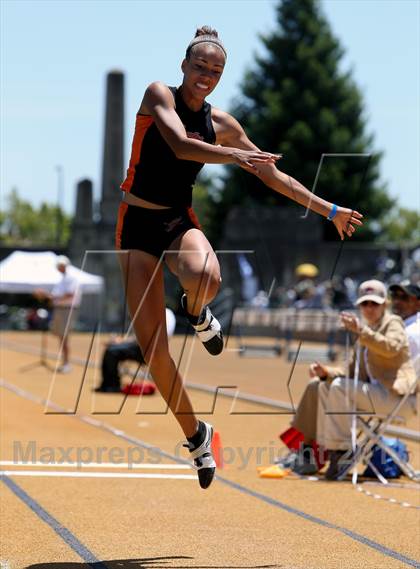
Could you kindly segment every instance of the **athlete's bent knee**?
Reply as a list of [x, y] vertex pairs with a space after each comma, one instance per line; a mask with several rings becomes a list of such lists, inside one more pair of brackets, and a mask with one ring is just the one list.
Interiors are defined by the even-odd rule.
[[210, 273], [207, 277], [207, 279], [204, 284], [205, 288], [205, 296], [209, 299], [213, 299], [217, 294], [219, 290], [220, 286], [220, 277], [218, 274]]
[[192, 271], [192, 270], [183, 276], [182, 282], [184, 289], [192, 293], [195, 293], [201, 296], [205, 296], [207, 298], [214, 298], [219, 290], [220, 284], [220, 276], [219, 272], [211, 271]]

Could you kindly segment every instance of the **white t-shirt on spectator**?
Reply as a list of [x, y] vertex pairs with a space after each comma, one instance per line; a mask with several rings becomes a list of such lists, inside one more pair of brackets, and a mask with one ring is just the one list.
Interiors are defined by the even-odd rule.
[[[75, 308], [79, 306], [81, 298], [80, 288], [78, 285], [78, 280], [66, 273], [65, 272], [61, 281], [54, 286], [51, 293], [53, 297], [54, 306], [69, 307], [73, 306]], [[73, 297], [65, 301], [60, 301], [59, 298], [68, 294], [74, 295]]]
[[420, 377], [420, 312], [419, 312], [404, 320], [405, 328], [408, 337], [411, 356], [412, 361], [417, 377]]

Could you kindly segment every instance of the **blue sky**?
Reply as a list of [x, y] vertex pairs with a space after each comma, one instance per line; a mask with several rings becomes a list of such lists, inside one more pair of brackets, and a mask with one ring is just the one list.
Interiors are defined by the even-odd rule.
[[[76, 181], [84, 177], [92, 178], [98, 199], [101, 175], [105, 75], [112, 69], [122, 69], [126, 75], [126, 130], [125, 155], [128, 160], [135, 115], [147, 83], [158, 79], [170, 84], [179, 84], [181, 79], [180, 64], [187, 45], [199, 25], [208, 24], [217, 29], [228, 50], [229, 56], [226, 72], [209, 102], [224, 109], [240, 94], [239, 86], [246, 68], [252, 65], [253, 54], [264, 52], [258, 36], [275, 28], [274, 0], [105, 0], [1, 0], [1, 170], [0, 187], [2, 200], [12, 187], [17, 187], [21, 196], [37, 205], [44, 200], [52, 202], [57, 199], [57, 165], [62, 165], [64, 173], [64, 207], [69, 213], [74, 209]], [[375, 135], [375, 149], [383, 150], [382, 177], [388, 184], [390, 193], [405, 207], [418, 208], [420, 204], [420, 4], [418, 0], [324, 0], [321, 5], [334, 31], [346, 51], [342, 69], [350, 69], [365, 99], [368, 130]], [[206, 166], [208, 174], [217, 173], [216, 167]]]

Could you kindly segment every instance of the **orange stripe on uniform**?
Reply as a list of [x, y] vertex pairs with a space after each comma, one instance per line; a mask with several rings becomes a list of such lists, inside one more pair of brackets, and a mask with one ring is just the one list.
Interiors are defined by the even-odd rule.
[[126, 178], [120, 187], [123, 191], [130, 192], [133, 184], [135, 173], [135, 166], [139, 163], [140, 159], [142, 144], [146, 133], [149, 127], [153, 124], [154, 120], [152, 116], [138, 115], [136, 117], [135, 131], [132, 144], [132, 148], [130, 160]]
[[119, 208], [118, 213], [118, 217], [115, 236], [116, 248], [116, 249], [120, 250], [121, 248], [121, 238], [124, 219], [126, 213], [128, 208], [128, 204], [124, 202], [121, 202]]
[[189, 207], [188, 210], [188, 215], [191, 221], [195, 226], [196, 228], [201, 230], [202, 229], [199, 220], [192, 207]]

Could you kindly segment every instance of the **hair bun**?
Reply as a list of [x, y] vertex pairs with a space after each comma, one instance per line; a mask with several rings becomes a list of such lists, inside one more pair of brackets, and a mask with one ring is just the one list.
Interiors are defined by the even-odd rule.
[[212, 36], [218, 38], [218, 32], [214, 29], [209, 26], [202, 26], [202, 27], [196, 29], [195, 37], [198, 37], [204, 35]]
[[189, 44], [187, 48], [185, 58], [189, 59], [192, 48], [196, 45], [202, 43], [208, 43], [213, 44], [217, 46], [221, 49], [226, 59], [227, 53], [225, 48], [221, 40], [219, 39], [217, 31], [209, 26], [202, 26], [196, 30], [195, 36]]

